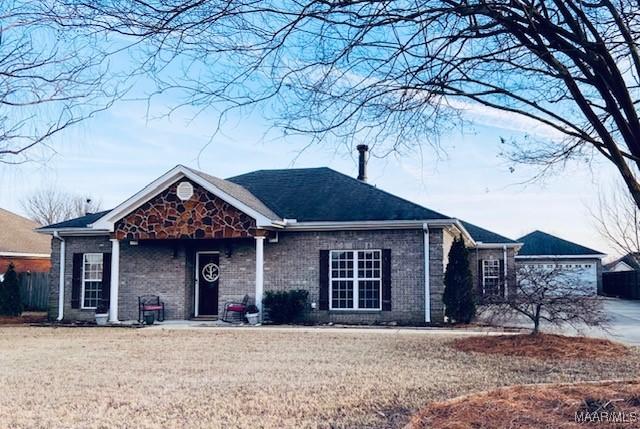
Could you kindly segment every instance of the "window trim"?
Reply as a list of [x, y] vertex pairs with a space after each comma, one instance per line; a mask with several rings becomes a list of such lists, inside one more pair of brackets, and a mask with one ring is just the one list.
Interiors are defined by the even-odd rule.
[[[344, 249], [340, 250], [336, 249], [329, 251], [329, 300], [329, 311], [346, 312], [377, 312], [382, 311], [383, 267], [383, 254], [382, 249]], [[353, 307], [349, 308], [333, 308], [333, 279], [332, 261], [334, 252], [351, 252], [354, 254], [353, 261], [353, 277], [337, 278], [334, 280], [344, 280], [353, 282]], [[378, 278], [370, 277], [359, 278], [358, 273], [358, 252], [378, 252], [380, 263], [380, 275]], [[379, 306], [376, 308], [359, 308], [359, 281], [379, 281]]]
[[102, 268], [100, 280], [100, 288], [102, 289], [103, 285], [103, 281], [104, 261], [104, 254], [99, 252], [95, 252], [91, 253], [83, 253], [82, 264], [81, 291], [80, 310], [96, 310], [97, 306], [93, 307], [85, 306], [85, 282], [96, 282], [96, 280], [87, 280], [85, 275], [86, 261], [86, 256], [94, 256], [99, 255], [102, 259]]
[[[502, 295], [500, 292], [501, 287], [500, 282], [501, 277], [500, 268], [500, 260], [496, 259], [484, 259], [482, 262], [482, 295], [487, 297], [486, 282], [487, 278], [497, 279], [498, 283], [498, 294], [492, 294], [492, 296], [498, 296]], [[497, 275], [493, 276], [486, 276], [486, 270], [490, 261], [493, 264], [497, 264]]]

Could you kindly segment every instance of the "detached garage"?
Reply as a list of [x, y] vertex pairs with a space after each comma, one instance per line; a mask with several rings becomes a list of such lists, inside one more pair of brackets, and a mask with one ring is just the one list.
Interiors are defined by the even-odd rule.
[[546, 268], [559, 267], [563, 270], [573, 274], [589, 293], [602, 293], [602, 260], [606, 255], [600, 252], [541, 231], [535, 231], [517, 239], [523, 245], [515, 259], [517, 268], [528, 265], [539, 266]]

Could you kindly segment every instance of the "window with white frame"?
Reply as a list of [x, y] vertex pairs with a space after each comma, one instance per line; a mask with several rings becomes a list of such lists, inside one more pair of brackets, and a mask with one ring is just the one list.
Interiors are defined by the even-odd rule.
[[484, 260], [482, 265], [482, 269], [483, 279], [482, 277], [483, 293], [485, 295], [501, 295], [500, 288], [501, 290], [500, 279], [501, 278], [500, 271], [500, 260]]
[[100, 297], [102, 288], [103, 262], [103, 253], [87, 253], [83, 255], [82, 295], [82, 309], [94, 309], [98, 307]]
[[357, 251], [331, 251], [330, 264], [330, 282], [331, 310], [345, 309], [360, 310], [381, 310], [382, 259], [380, 250], [359, 250]]

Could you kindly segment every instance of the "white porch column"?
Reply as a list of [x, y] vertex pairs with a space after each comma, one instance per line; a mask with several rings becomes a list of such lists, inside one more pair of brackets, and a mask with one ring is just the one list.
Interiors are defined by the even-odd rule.
[[58, 312], [57, 320], [62, 321], [64, 317], [64, 301], [65, 279], [66, 250], [65, 240], [59, 236], [57, 232], [53, 235], [60, 240], [59, 273]]
[[504, 268], [503, 266], [504, 272], [503, 271], [504, 280], [504, 297], [507, 298], [508, 296], [508, 265], [507, 246], [503, 245], [503, 261]]
[[111, 273], [110, 296], [109, 322], [114, 323], [118, 323], [118, 306], [119, 284], [119, 241], [116, 239], [111, 239], [112, 246], [111, 259]]
[[263, 308], [262, 304], [264, 283], [264, 278], [263, 274], [264, 266], [264, 244], [265, 236], [255, 236], [256, 244], [256, 273], [255, 296], [255, 304], [259, 310], [259, 319], [262, 320], [263, 318]]
[[430, 244], [429, 229], [428, 224], [424, 223], [423, 228], [424, 257], [424, 297], [425, 319], [425, 323], [430, 323], [431, 319], [430, 314], [431, 310], [430, 287]]

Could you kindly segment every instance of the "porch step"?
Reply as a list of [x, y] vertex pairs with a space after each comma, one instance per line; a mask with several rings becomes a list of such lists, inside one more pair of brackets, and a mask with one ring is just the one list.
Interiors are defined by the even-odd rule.
[[192, 318], [192, 320], [197, 321], [215, 321], [219, 319], [219, 317], [217, 316], [200, 316]]

